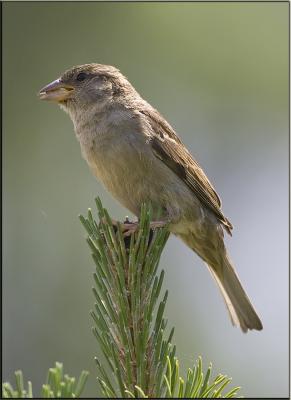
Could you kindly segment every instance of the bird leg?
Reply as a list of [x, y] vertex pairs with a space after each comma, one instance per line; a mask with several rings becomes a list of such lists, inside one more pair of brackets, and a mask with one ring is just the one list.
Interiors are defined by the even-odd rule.
[[[139, 226], [139, 221], [131, 222], [127, 216], [125, 220], [121, 225], [121, 229], [123, 233], [124, 237], [130, 236], [134, 233], [135, 233]], [[150, 229], [153, 230], [163, 227], [167, 224], [167, 221], [161, 221], [157, 220], [159, 221], [154, 221], [150, 222]]]
[[[121, 230], [123, 234], [124, 238], [125, 237], [131, 236], [134, 232], [135, 233], [139, 227], [139, 220], [137, 221], [130, 221], [128, 217], [126, 217], [124, 222], [120, 224]], [[168, 223], [168, 221], [156, 220], [158, 221], [154, 221], [150, 222], [150, 229], [153, 230], [163, 227]], [[115, 229], [116, 229], [118, 222], [117, 220], [113, 219], [111, 219], [112, 224], [114, 228]], [[105, 218], [103, 222], [106, 222]]]

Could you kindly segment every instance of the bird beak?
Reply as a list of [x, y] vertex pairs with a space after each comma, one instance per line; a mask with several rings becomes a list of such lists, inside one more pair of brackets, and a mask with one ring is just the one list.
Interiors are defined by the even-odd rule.
[[74, 91], [74, 87], [66, 84], [59, 79], [56, 80], [50, 83], [39, 91], [38, 95], [41, 100], [46, 100], [50, 101], [59, 102], [66, 100], [72, 95]]

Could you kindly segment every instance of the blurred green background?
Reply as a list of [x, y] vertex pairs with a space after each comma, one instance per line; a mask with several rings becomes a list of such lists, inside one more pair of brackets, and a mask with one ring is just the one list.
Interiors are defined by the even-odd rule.
[[13, 370], [24, 369], [26, 379], [32, 380], [37, 393], [48, 369], [57, 360], [62, 361], [70, 374], [79, 374], [82, 368], [91, 371], [85, 396], [98, 396], [95, 366], [93, 356], [100, 353], [92, 333], [89, 311], [95, 301], [91, 292], [93, 265], [85, 240], [85, 233], [77, 216], [94, 206], [93, 198], [99, 194], [113, 217], [122, 219], [127, 213], [103, 188], [93, 177], [81, 155], [71, 121], [57, 106], [39, 101], [36, 92], [72, 65], [94, 62], [115, 65], [125, 74], [140, 93], [166, 117], [202, 166], [222, 198], [224, 212], [235, 227], [232, 238], [226, 238], [228, 248], [244, 285], [264, 323], [264, 331], [245, 334], [232, 327], [218, 289], [202, 262], [176, 238], [170, 238], [160, 263], [166, 271], [165, 286], [170, 292], [166, 313], [170, 326], [176, 326], [175, 340], [181, 364], [185, 371], [200, 354], [206, 364], [212, 360], [215, 371], [231, 375], [235, 384], [242, 385], [244, 396], [261, 397], [287, 397], [288, 393], [288, 3], [30, 3], [4, 3], [3, 8], [3, 316], [3, 380], [12, 380]]

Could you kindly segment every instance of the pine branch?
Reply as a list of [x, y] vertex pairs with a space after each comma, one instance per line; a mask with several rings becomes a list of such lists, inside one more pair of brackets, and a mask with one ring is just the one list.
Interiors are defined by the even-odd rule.
[[157, 276], [158, 262], [169, 235], [167, 229], [159, 229], [154, 232], [150, 230], [151, 215], [148, 208], [142, 207], [139, 229], [129, 238], [124, 239], [120, 223], [113, 225], [106, 211], [99, 200], [95, 201], [99, 212], [99, 226], [94, 220], [90, 209], [87, 219], [80, 217], [89, 235], [88, 240], [96, 266], [96, 271], [94, 275], [95, 285], [93, 292], [96, 300], [95, 310], [90, 312], [95, 324], [93, 331], [108, 362], [109, 369], [116, 375], [118, 386], [118, 393], [114, 387], [107, 373], [98, 360], [96, 360], [100, 375], [99, 381], [104, 393], [109, 397], [116, 396], [128, 397], [129, 392], [137, 396], [142, 393], [139, 387], [150, 396], [160, 396], [165, 390], [165, 384], [161, 379], [157, 381], [156, 376], [162, 376], [165, 370], [167, 361], [166, 357], [170, 354], [170, 343], [173, 333], [173, 329], [168, 338], [164, 340], [164, 332], [166, 324], [163, 314], [167, 296], [166, 291], [154, 322], [153, 317], [155, 306], [159, 296], [164, 275], [163, 271]]
[[93, 292], [96, 301], [95, 308], [91, 313], [95, 326], [93, 332], [107, 361], [106, 369], [96, 357], [98, 372], [98, 380], [104, 395], [109, 398], [122, 397], [132, 398], [187, 397], [191, 398], [208, 397], [234, 397], [239, 389], [238, 387], [223, 395], [223, 391], [230, 381], [226, 376], [220, 375], [209, 384], [211, 365], [203, 379], [201, 358], [198, 364], [188, 371], [187, 377], [184, 381], [179, 375], [179, 364], [175, 354], [176, 348], [172, 345], [173, 327], [167, 337], [165, 331], [167, 324], [164, 314], [168, 294], [167, 290], [158, 305], [165, 271], [158, 272], [158, 264], [169, 235], [167, 227], [157, 229], [153, 231], [150, 229], [151, 215], [150, 207], [142, 206], [138, 229], [129, 237], [124, 237], [120, 223], [112, 222], [107, 212], [103, 207], [101, 201], [97, 198], [96, 203], [98, 211], [99, 224], [94, 219], [90, 209], [87, 218], [79, 216], [88, 234], [88, 241], [96, 267]]

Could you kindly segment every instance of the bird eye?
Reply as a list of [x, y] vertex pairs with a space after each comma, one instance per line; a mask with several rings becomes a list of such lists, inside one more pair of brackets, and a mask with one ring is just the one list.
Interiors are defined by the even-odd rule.
[[82, 81], [86, 79], [87, 75], [86, 73], [82, 72], [78, 74], [76, 78], [77, 81]]

